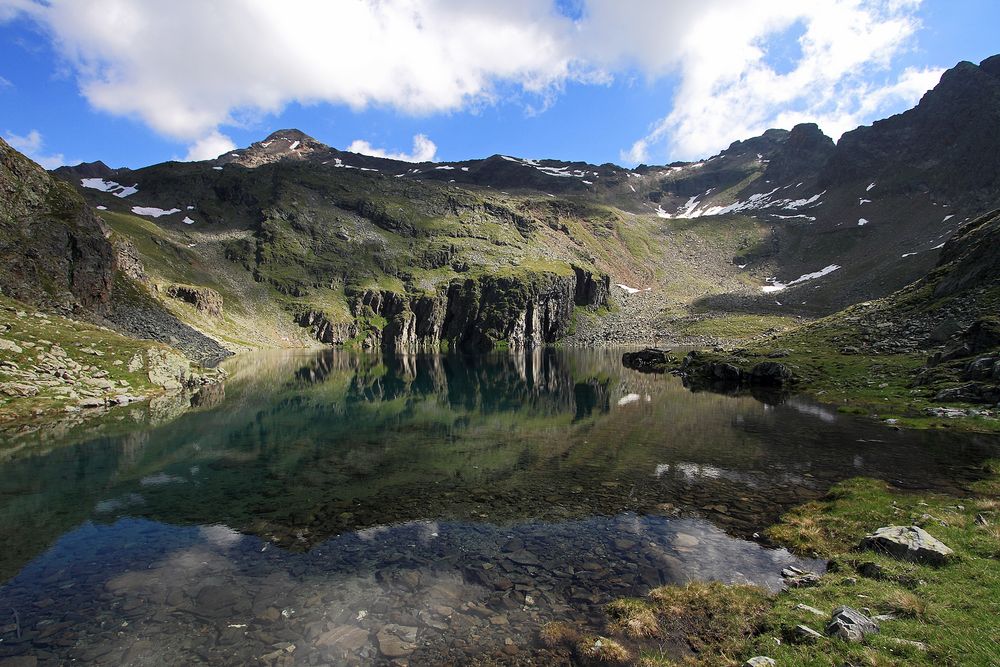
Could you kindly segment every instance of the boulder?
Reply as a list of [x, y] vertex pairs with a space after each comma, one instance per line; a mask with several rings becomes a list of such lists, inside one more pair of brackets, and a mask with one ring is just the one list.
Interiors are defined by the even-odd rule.
[[915, 562], [939, 565], [947, 563], [954, 555], [953, 550], [948, 547], [918, 526], [888, 526], [877, 529], [873, 534], [864, 537], [859, 548], [880, 551], [901, 559]]
[[738, 367], [732, 364], [726, 363], [715, 363], [710, 366], [712, 377], [716, 380], [727, 383], [740, 383], [743, 376], [743, 371]]
[[860, 642], [867, 634], [879, 633], [879, 625], [873, 620], [864, 614], [852, 608], [845, 606], [841, 606], [834, 610], [831, 620], [825, 629], [828, 635], [839, 637], [847, 641]]
[[770, 386], [782, 386], [790, 383], [794, 381], [794, 376], [790, 369], [782, 363], [771, 361], [757, 363], [750, 371], [749, 376], [749, 380], [751, 384]]
[[772, 667], [777, 664], [775, 660], [769, 657], [763, 656], [756, 656], [746, 660], [742, 667]]
[[664, 372], [668, 364], [675, 360], [670, 351], [656, 348], [646, 348], [640, 351], [624, 353], [622, 357], [622, 363], [625, 367], [644, 372], [653, 372], [660, 373]]

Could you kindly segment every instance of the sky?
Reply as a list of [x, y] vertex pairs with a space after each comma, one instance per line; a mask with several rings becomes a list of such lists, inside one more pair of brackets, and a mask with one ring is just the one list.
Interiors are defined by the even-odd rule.
[[1000, 0], [391, 0], [0, 0], [0, 136], [47, 168], [93, 160], [134, 168], [168, 160], [203, 160], [254, 142], [279, 129], [297, 128], [333, 147], [410, 160], [461, 160], [501, 154], [631, 166], [702, 158], [770, 128], [814, 121], [834, 139], [852, 128], [912, 107], [945, 70], [963, 59], [977, 63], [999, 51]]

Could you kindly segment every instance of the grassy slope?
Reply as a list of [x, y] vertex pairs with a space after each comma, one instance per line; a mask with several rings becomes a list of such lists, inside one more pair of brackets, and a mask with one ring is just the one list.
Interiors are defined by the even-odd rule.
[[[164, 207], [194, 200], [196, 225], [179, 224], [182, 214], [151, 220], [128, 213], [130, 203], [92, 190], [84, 194], [111, 209], [101, 214], [119, 238], [133, 242], [154, 285], [161, 288], [176, 284], [210, 287], [221, 294], [225, 303], [222, 320], [209, 318], [180, 301], [161, 298], [167, 308], [184, 321], [235, 348], [308, 345], [307, 334], [292, 323], [292, 315], [311, 309], [323, 311], [334, 321], [349, 321], [349, 295], [368, 288], [424, 295], [444, 288], [450, 280], [488, 274], [568, 273], [572, 264], [610, 274], [616, 283], [655, 287], [658, 310], [686, 318], [689, 304], [707, 295], [745, 290], [759, 281], [734, 265], [733, 259], [765, 241], [770, 228], [746, 217], [733, 216], [705, 221], [670, 220], [628, 213], [608, 205], [570, 196], [557, 198], [528, 193], [513, 194], [441, 184], [405, 182], [314, 167], [308, 168], [274, 167], [274, 182], [263, 177], [264, 167], [246, 176], [241, 183], [258, 209], [259, 223], [238, 203], [228, 204], [211, 192], [158, 194]], [[713, 318], [717, 313], [699, 313], [697, 319]]]

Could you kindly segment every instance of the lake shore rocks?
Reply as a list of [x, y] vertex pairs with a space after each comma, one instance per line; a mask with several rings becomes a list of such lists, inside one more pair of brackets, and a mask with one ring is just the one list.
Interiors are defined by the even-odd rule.
[[859, 545], [861, 549], [869, 549], [886, 553], [900, 559], [936, 565], [944, 565], [955, 556], [954, 551], [935, 538], [918, 526], [886, 526], [878, 529], [873, 533], [865, 537]]

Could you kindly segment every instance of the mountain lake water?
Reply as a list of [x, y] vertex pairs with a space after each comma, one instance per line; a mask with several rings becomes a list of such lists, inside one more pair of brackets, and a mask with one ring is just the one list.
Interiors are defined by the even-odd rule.
[[566, 658], [542, 646], [537, 636], [544, 623], [559, 619], [596, 633], [604, 629], [603, 605], [616, 597], [642, 595], [660, 584], [696, 580], [751, 582], [777, 591], [784, 565], [821, 570], [824, 565], [769, 546], [757, 535], [789, 507], [821, 496], [836, 481], [863, 475], [887, 480], [899, 487], [959, 492], [1000, 449], [996, 437], [899, 430], [795, 397], [779, 401], [689, 392], [675, 376], [642, 374], [622, 367], [618, 351], [545, 350], [477, 356], [425, 354], [387, 356], [342, 351], [261, 353], [229, 359], [226, 384], [115, 410], [96, 421], [4, 436], [0, 447], [0, 659], [22, 657], [20, 664], [190, 665], [557, 664]]

